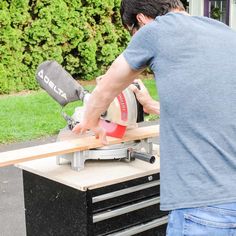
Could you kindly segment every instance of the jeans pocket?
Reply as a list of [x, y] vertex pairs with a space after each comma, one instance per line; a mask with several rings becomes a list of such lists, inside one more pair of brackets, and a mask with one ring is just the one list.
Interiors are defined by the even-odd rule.
[[[224, 205], [218, 205], [214, 206], [210, 206], [201, 208], [202, 210], [210, 212], [217, 214], [222, 214], [220, 215], [235, 217], [236, 219], [236, 209], [229, 208], [224, 207]], [[235, 206], [233, 207], [235, 208]]]
[[[200, 215], [198, 211], [198, 214], [195, 215], [191, 214], [184, 214], [184, 228], [183, 233], [184, 231], [184, 236], [236, 236], [236, 217], [234, 220], [233, 218], [227, 221], [227, 220], [221, 217], [216, 218], [218, 217], [210, 215], [209, 216], [209, 217], [206, 216], [206, 212], [204, 212], [204, 217], [201, 217], [201, 213]], [[209, 211], [208, 214], [212, 214]]]

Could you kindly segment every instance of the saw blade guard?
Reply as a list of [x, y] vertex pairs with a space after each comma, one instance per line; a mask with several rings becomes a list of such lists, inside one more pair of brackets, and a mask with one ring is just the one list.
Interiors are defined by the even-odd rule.
[[104, 115], [102, 115], [102, 119], [122, 126], [126, 126], [130, 127], [134, 125], [136, 125], [138, 112], [137, 107], [137, 101], [135, 96], [133, 92], [128, 88], [127, 88], [119, 94], [113, 101], [108, 108]]
[[136, 124], [138, 114], [136, 98], [133, 92], [128, 88], [127, 88], [119, 94], [113, 101], [108, 108], [107, 112], [105, 114], [102, 118], [100, 122], [100, 125], [105, 128], [107, 135], [112, 137], [121, 138], [124, 136], [127, 128], [132, 128], [137, 126], [137, 122]]
[[[102, 116], [99, 125], [106, 130], [106, 134], [111, 137], [122, 138], [126, 131], [127, 127], [130, 128], [137, 126], [137, 118], [138, 114], [137, 101], [133, 92], [128, 88], [127, 88], [116, 97], [110, 105], [105, 113]], [[83, 119], [84, 109], [88, 101], [91, 94], [87, 93], [84, 97], [83, 101], [84, 103], [84, 107], [77, 107], [72, 117], [76, 122], [80, 122]]]

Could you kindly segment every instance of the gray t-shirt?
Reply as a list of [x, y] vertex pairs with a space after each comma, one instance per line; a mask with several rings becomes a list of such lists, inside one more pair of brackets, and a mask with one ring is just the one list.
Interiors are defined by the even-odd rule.
[[236, 202], [236, 32], [220, 22], [204, 17], [194, 17], [178, 13], [169, 13], [164, 16], [159, 16], [152, 22], [141, 28], [133, 37], [123, 54], [129, 65], [135, 70], [149, 66], [154, 73], [160, 99], [161, 108], [160, 129], [161, 183], [161, 210], [168, 210]]

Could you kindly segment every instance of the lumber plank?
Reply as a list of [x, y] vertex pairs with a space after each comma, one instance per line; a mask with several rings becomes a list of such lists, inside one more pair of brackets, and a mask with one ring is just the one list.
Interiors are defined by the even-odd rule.
[[[12, 165], [23, 162], [54, 156], [86, 150], [102, 147], [104, 145], [100, 141], [93, 136], [85, 136], [87, 137], [82, 137], [72, 140], [58, 142], [52, 143], [20, 149], [11, 151], [5, 152], [0, 153], [0, 167]], [[119, 139], [111, 137], [107, 137], [108, 145], [118, 144], [118, 143], [137, 140], [142, 139], [155, 137], [159, 135], [159, 125], [151, 125], [153, 126], [141, 127], [137, 128], [128, 130], [123, 138]]]

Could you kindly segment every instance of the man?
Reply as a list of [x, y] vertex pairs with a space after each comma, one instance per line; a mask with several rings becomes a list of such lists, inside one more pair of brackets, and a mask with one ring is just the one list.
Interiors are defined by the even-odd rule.
[[[92, 94], [86, 109], [83, 121], [74, 130], [82, 133], [89, 129], [93, 130], [98, 137], [105, 142], [105, 133], [98, 125], [99, 117], [106, 109], [112, 100], [124, 89], [149, 65], [154, 73], [160, 99], [160, 109], [161, 113], [160, 124], [161, 169], [161, 210], [170, 210], [167, 236], [190, 235], [219, 236], [236, 235], [236, 72], [236, 32], [220, 22], [203, 17], [191, 17], [185, 12], [182, 3], [178, 0], [123, 0], [121, 4], [121, 15], [124, 26], [130, 31], [133, 36], [130, 43], [124, 52], [116, 59], [97, 86]], [[151, 99], [147, 103], [143, 103], [146, 110]]]

